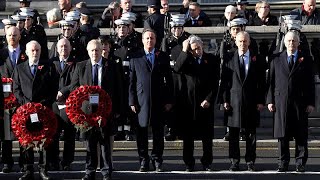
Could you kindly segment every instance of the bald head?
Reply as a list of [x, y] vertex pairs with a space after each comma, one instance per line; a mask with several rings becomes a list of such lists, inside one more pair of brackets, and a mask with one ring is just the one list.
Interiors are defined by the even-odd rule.
[[59, 55], [60, 59], [64, 59], [64, 60], [68, 58], [70, 54], [71, 50], [71, 45], [69, 40], [65, 38], [60, 39], [57, 43], [57, 51]]
[[316, 0], [304, 0], [303, 2], [303, 6], [304, 12], [305, 10], [308, 14], [312, 14], [316, 8]]
[[11, 27], [9, 27], [6, 31], [6, 39], [9, 46], [14, 48], [18, 47], [20, 38], [21, 38], [20, 31], [17, 27], [13, 26]]

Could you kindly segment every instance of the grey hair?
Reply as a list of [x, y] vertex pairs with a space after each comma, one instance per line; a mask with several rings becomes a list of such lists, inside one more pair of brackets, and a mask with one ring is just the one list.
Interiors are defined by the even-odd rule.
[[286, 42], [289, 37], [293, 37], [298, 41], [296, 42], [300, 42], [300, 38], [298, 34], [294, 32], [290, 31], [288, 31], [285, 36], [284, 41]]
[[26, 44], [26, 49], [30, 49], [28, 48], [33, 44], [34, 44], [40, 48], [41, 48], [41, 46], [37, 41], [33, 40], [29, 42]]
[[195, 35], [192, 35], [188, 38], [190, 39], [189, 43], [191, 44], [195, 43], [199, 43], [199, 44], [203, 45], [203, 42], [200, 37], [199, 37]]

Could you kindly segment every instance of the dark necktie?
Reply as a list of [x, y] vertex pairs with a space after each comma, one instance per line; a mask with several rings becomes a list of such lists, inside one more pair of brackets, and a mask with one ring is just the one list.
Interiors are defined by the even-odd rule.
[[240, 58], [240, 75], [242, 80], [244, 80], [245, 76], [245, 66], [244, 59], [245, 55], [241, 55]]
[[294, 55], [291, 55], [289, 58], [289, 70], [291, 71], [294, 65]]
[[37, 65], [32, 65], [31, 68], [32, 75], [35, 76], [36, 74], [37, 69]]
[[192, 24], [195, 25], [196, 25], [198, 20], [192, 20]]
[[98, 66], [100, 65], [96, 64], [93, 66], [93, 76], [94, 74], [93, 79], [93, 85], [96, 86], [98, 85]]
[[65, 61], [63, 59], [60, 63], [61, 71], [63, 71], [65, 66]]
[[149, 53], [146, 55], [148, 64], [152, 69], [153, 65], [152, 58], [152, 53]]
[[16, 52], [17, 51], [13, 50], [12, 55], [12, 60], [11, 58], [12, 62], [12, 66], [15, 67], [16, 63]]

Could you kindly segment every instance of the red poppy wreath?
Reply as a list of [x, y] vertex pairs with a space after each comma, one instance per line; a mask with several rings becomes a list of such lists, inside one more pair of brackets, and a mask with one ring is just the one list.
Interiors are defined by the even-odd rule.
[[6, 85], [10, 85], [10, 90], [7, 92], [5, 92], [4, 97], [4, 107], [5, 111], [7, 109], [12, 109], [18, 107], [19, 104], [18, 103], [15, 96], [14, 95], [12, 91], [12, 86], [13, 82], [12, 78], [2, 78], [2, 82], [4, 86]]
[[[48, 108], [40, 103], [28, 103], [19, 107], [16, 111], [12, 118], [12, 129], [15, 135], [18, 139], [21, 145], [25, 147], [41, 147], [39, 146], [47, 147], [52, 141], [58, 127], [58, 123], [55, 114]], [[31, 116], [35, 116], [36, 113], [37, 121], [35, 122]]]
[[[71, 122], [75, 125], [76, 128], [83, 132], [87, 131], [93, 127], [104, 127], [111, 112], [112, 108], [112, 102], [110, 96], [99, 86], [92, 86], [84, 85], [86, 86], [81, 86], [75, 90], [71, 93], [66, 101], [66, 113]], [[98, 95], [98, 104], [96, 110], [86, 114], [83, 110], [83, 104], [89, 101], [90, 95], [94, 95], [92, 94]]]

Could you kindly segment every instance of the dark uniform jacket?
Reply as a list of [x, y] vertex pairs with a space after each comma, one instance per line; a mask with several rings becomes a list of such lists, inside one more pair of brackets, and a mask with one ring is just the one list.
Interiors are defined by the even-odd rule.
[[155, 51], [154, 64], [152, 68], [147, 61], [146, 55], [143, 49], [140, 49], [130, 60], [130, 74], [129, 97], [129, 106], [137, 106], [139, 109], [138, 115], [138, 119], [140, 127], [147, 127], [148, 124], [155, 125], [162, 122], [164, 120], [160, 117], [164, 109], [165, 104], [173, 104], [173, 91], [172, 78], [169, 61], [169, 58], [167, 54], [163, 52], [156, 49]]
[[48, 51], [47, 38], [46, 33], [42, 25], [34, 25], [30, 28], [29, 32], [24, 29], [21, 32], [21, 38], [19, 42], [20, 45], [25, 49], [26, 44], [31, 41], [34, 40], [38, 42], [41, 46], [41, 52], [40, 59], [45, 60], [49, 59], [48, 58]]
[[159, 49], [163, 38], [164, 36], [164, 23], [165, 15], [161, 14], [159, 13], [161, 12], [156, 12], [146, 17], [144, 21], [144, 29], [151, 29], [155, 31], [156, 33], [156, 45], [155, 47]]
[[[80, 62], [85, 60], [89, 58], [86, 48], [88, 41], [88, 36], [83, 32], [79, 29], [78, 29], [76, 33], [68, 39], [70, 42], [72, 48], [71, 51], [70, 55], [72, 59], [73, 59], [77, 62]], [[48, 57], [52, 58], [58, 55], [56, 47], [58, 41], [62, 38], [65, 38], [61, 35], [62, 34], [58, 35], [57, 41], [53, 43], [52, 47], [51, 45], [50, 56]]]
[[[315, 99], [314, 80], [312, 70], [312, 58], [309, 56], [305, 56], [302, 52], [298, 52], [298, 57], [291, 71], [289, 70], [288, 61], [288, 56], [286, 51], [276, 55], [272, 61], [270, 67], [270, 84], [267, 96], [267, 104], [274, 104], [276, 109], [274, 116], [274, 134], [275, 138], [279, 138], [284, 137], [287, 133], [292, 132], [298, 132], [304, 138], [308, 138], [308, 115], [305, 108], [309, 105], [315, 106]], [[297, 120], [293, 126], [295, 128], [288, 131], [286, 129], [288, 122], [294, 122], [293, 119], [287, 119], [288, 114], [293, 113], [288, 111], [289, 101], [294, 107], [296, 112]]]
[[241, 78], [240, 71], [240, 67], [239, 56], [238, 51], [235, 52], [233, 58], [227, 62], [225, 69], [223, 72], [221, 83], [221, 87], [223, 92], [223, 103], [229, 103], [231, 107], [230, 111], [231, 111], [228, 121], [228, 127], [249, 128], [256, 128], [259, 124], [260, 116], [257, 108], [257, 104], [265, 104], [265, 93], [266, 89], [265, 76], [265, 60], [255, 54], [249, 50], [250, 54], [249, 61], [249, 67], [247, 75], [243, 78]]

